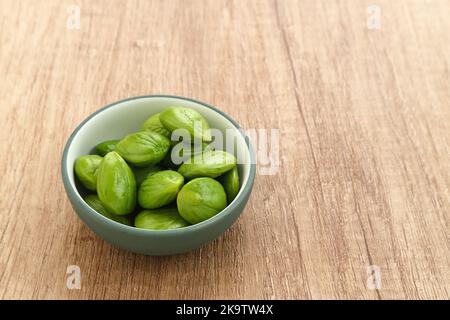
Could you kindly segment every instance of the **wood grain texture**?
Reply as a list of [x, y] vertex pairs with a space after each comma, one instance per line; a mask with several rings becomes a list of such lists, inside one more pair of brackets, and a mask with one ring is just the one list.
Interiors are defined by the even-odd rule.
[[[367, 28], [367, 8], [373, 1], [290, 0], [232, 1], [112, 1], [0, 0], [0, 165], [2, 172], [0, 187], [0, 299], [57, 298], [154, 299], [158, 298], [357, 299], [450, 298], [450, 163], [449, 159], [450, 127], [450, 2], [446, 0], [377, 1], [382, 13], [379, 31]], [[187, 255], [168, 257], [147, 257], [124, 252], [100, 240], [76, 217], [66, 197], [60, 176], [60, 158], [65, 142], [78, 123], [101, 106], [129, 96], [161, 93], [185, 96], [214, 104], [248, 128], [278, 128], [280, 132], [280, 168], [275, 176], [257, 175], [251, 199], [241, 219], [224, 235], [211, 244]], [[66, 289], [66, 266], [74, 264], [81, 267], [82, 286], [79, 291]], [[368, 290], [366, 269], [371, 264], [382, 268], [382, 289]], [[81, 26], [78, 31], [66, 28], [69, 4], [81, 6]]]

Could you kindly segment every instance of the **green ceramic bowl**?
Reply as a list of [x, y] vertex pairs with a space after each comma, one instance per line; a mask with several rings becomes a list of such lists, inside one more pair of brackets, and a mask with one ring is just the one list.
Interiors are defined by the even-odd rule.
[[[239, 125], [231, 118], [219, 110], [207, 104], [183, 97], [159, 96], [143, 96], [126, 99], [109, 105], [92, 114], [77, 127], [68, 140], [63, 153], [61, 167], [65, 190], [75, 211], [83, 222], [95, 233], [104, 240], [114, 245], [129, 251], [149, 255], [167, 255], [183, 253], [197, 248], [214, 240], [229, 228], [243, 211], [252, 190], [256, 170], [254, 153], [248, 139], [239, 130]], [[74, 172], [74, 161], [78, 156], [91, 153], [95, 145], [102, 141], [120, 138], [131, 132], [138, 131], [144, 120], [153, 114], [160, 112], [165, 108], [174, 105], [188, 107], [199, 111], [208, 121], [212, 128], [216, 128], [224, 132], [226, 128], [236, 130], [237, 135], [236, 144], [237, 148], [243, 155], [244, 163], [238, 165], [241, 181], [241, 187], [238, 195], [223, 211], [211, 218], [198, 224], [178, 229], [158, 231], [140, 229], [120, 224], [105, 217], [90, 208], [84, 201], [75, 181]]]

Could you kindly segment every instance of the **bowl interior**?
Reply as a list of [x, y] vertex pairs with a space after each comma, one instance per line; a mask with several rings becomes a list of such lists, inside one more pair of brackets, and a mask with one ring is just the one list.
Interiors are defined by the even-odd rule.
[[196, 110], [206, 118], [212, 128], [218, 129], [226, 136], [226, 129], [233, 130], [234, 149], [239, 153], [238, 162], [238, 167], [240, 178], [241, 187], [239, 193], [233, 201], [236, 201], [249, 179], [250, 173], [250, 162], [251, 158], [249, 148], [242, 134], [239, 133], [239, 128], [223, 115], [207, 106], [197, 102], [176, 97], [169, 97], [149, 96], [129, 99], [111, 105], [90, 116], [74, 133], [66, 151], [66, 161], [62, 165], [67, 174], [69, 182], [79, 200], [83, 201], [80, 193], [76, 186], [73, 166], [77, 157], [91, 153], [96, 144], [106, 140], [115, 139], [120, 139], [128, 134], [139, 130], [146, 119], [152, 115], [162, 111], [166, 108], [172, 106], [177, 106], [188, 107]]

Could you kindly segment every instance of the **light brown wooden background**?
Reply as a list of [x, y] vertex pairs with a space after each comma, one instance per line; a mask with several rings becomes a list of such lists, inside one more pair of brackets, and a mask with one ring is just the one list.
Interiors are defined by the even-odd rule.
[[[267, 298], [354, 298], [359, 299], [450, 298], [450, 199], [449, 195], [450, 72], [450, 0], [377, 0], [381, 10], [381, 28], [373, 31], [367, 27], [367, 8], [373, 0], [192, 1], [62, 1], [0, 0], [0, 171], [0, 298]], [[242, 217], [225, 235], [206, 247], [186, 255], [169, 257], [145, 257], [121, 251], [100, 240], [78, 220], [67, 200], [60, 177], [60, 160], [64, 143], [77, 124], [101, 106], [129, 96], [163, 93], [187, 96], [216, 105], [247, 128], [280, 128], [280, 169], [275, 176], [257, 175], [252, 196]], [[74, 264], [81, 267], [82, 290], [66, 289], [66, 266]], [[366, 288], [368, 265], [381, 267], [382, 289], [373, 291]], [[68, 5], [81, 6], [81, 29], [67, 29]]]

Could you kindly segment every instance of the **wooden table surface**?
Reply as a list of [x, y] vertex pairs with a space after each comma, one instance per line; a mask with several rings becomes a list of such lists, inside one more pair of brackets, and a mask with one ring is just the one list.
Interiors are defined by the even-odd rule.
[[[0, 0], [0, 166], [2, 170], [0, 189], [0, 298], [165, 299], [179, 298], [324, 299], [406, 299], [450, 298], [450, 149], [450, 0], [386, 0], [368, 1], [346, 0], [160, 1]], [[100, 240], [77, 218], [64, 192], [60, 171], [61, 152], [70, 133], [86, 116], [106, 104], [132, 96], [149, 94], [176, 94], [211, 103], [236, 119], [245, 128], [279, 129], [279, 168], [274, 175], [257, 174], [251, 199], [237, 223], [216, 241], [194, 252], [179, 256], [151, 257], [127, 253]], [[66, 285], [68, 265], [80, 266], [81, 288], [69, 290]], [[380, 273], [368, 274], [368, 266], [378, 266]], [[374, 291], [374, 276], [382, 280]], [[80, 10], [80, 25], [76, 24], [77, 6]]]

